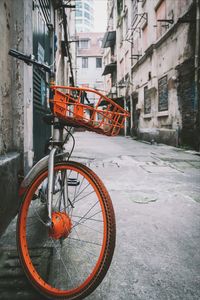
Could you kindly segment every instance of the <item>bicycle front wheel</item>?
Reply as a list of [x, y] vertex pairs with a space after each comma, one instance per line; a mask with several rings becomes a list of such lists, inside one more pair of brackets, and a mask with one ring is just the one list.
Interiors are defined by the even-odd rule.
[[51, 299], [83, 299], [93, 291], [100, 283], [104, 277], [111, 263], [115, 245], [115, 219], [112, 204], [108, 193], [105, 187], [96, 174], [84, 165], [74, 162], [63, 162], [55, 164], [54, 171], [54, 185], [52, 207], [52, 225], [50, 229], [46, 224], [47, 220], [47, 201], [48, 171], [45, 169], [37, 175], [28, 189], [25, 196], [19, 213], [17, 230], [18, 248], [21, 262], [28, 277], [32, 284], [43, 294]]

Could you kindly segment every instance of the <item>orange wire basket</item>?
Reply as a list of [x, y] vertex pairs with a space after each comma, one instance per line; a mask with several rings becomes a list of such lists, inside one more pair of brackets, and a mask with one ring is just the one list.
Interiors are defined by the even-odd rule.
[[[68, 126], [79, 127], [83, 127], [90, 131], [92, 131], [110, 136], [114, 136], [118, 134], [120, 130], [124, 127], [125, 118], [129, 117], [129, 113], [120, 106], [110, 99], [99, 92], [95, 90], [87, 88], [82, 88], [63, 86], [51, 86], [51, 89], [54, 90], [54, 97], [49, 101], [53, 103], [53, 112], [54, 116], [64, 120]], [[87, 105], [82, 103], [86, 93], [93, 94], [95, 101], [94, 105], [89, 104]]]

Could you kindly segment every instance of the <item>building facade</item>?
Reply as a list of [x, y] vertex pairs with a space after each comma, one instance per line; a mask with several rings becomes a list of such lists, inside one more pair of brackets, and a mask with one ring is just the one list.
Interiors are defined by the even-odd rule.
[[[79, 41], [77, 51], [77, 82], [78, 86], [83, 86], [98, 90], [104, 93], [104, 81], [102, 76], [103, 68], [103, 50], [101, 47], [104, 33], [88, 32], [90, 33], [78, 33]], [[92, 94], [88, 96], [93, 104], [96, 100], [92, 98]]]
[[[120, 0], [116, 1], [108, 0], [108, 32], [117, 32], [114, 47], [116, 55], [116, 67], [111, 67], [112, 48], [106, 49], [104, 58], [108, 61], [104, 72], [107, 83], [111, 79], [110, 92], [115, 91], [116, 99], [124, 98], [124, 106], [130, 110], [131, 118], [127, 125], [127, 133], [149, 141], [161, 142], [172, 145], [187, 145], [199, 150], [199, 34], [199, 0], [144, 0], [140, 1], [134, 0]], [[105, 37], [105, 43], [110, 41], [108, 33]], [[117, 81], [112, 81], [114, 76]]]
[[75, 1], [76, 5], [76, 31], [79, 32], [89, 32], [93, 30], [94, 26], [94, 0], [77, 0]]
[[51, 133], [50, 127], [43, 122], [42, 116], [49, 111], [48, 96], [49, 92], [48, 77], [43, 71], [8, 56], [9, 49], [12, 48], [22, 52], [28, 55], [33, 54], [37, 60], [51, 65], [56, 74], [56, 84], [71, 84], [75, 85], [75, 79], [73, 73], [75, 65], [75, 47], [68, 42], [74, 38], [75, 18], [74, 8], [64, 8], [60, 0], [55, 1], [51, 0], [19, 0], [17, 1], [0, 1], [0, 34], [2, 38], [2, 42], [0, 46], [1, 55], [0, 60], [1, 75], [0, 86], [0, 113], [1, 117], [0, 134], [0, 192], [2, 196], [0, 203], [0, 235], [4, 231], [12, 218], [16, 215], [20, 202], [18, 195], [18, 185], [19, 181], [28, 171], [34, 163], [44, 155], [45, 144]]

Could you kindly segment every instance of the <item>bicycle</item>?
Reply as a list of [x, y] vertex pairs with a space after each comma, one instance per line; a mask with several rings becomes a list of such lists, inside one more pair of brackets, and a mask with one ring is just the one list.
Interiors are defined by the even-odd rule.
[[[19, 191], [22, 202], [18, 215], [17, 228], [17, 244], [20, 260], [27, 277], [35, 288], [46, 297], [52, 299], [82, 299], [91, 294], [101, 282], [106, 274], [111, 263], [115, 246], [116, 231], [114, 210], [109, 194], [99, 177], [85, 165], [69, 160], [76, 143], [71, 131], [71, 127], [83, 127], [89, 130], [108, 135], [116, 135], [123, 126], [125, 119], [129, 114], [122, 108], [110, 99], [95, 90], [84, 88], [57, 86], [52, 81], [53, 76], [50, 67], [37, 61], [32, 57], [11, 49], [8, 53], [30, 65], [34, 65], [51, 74], [50, 91], [50, 99], [49, 99], [51, 114], [45, 116], [44, 121], [52, 127], [52, 137], [48, 142], [49, 154], [36, 163], [22, 181]], [[99, 98], [95, 106], [81, 104], [81, 97], [83, 92], [92, 92]], [[37, 261], [42, 252], [48, 262], [47, 268], [43, 268]], [[64, 146], [70, 135], [73, 143], [70, 153], [64, 151]], [[64, 135], [65, 129], [68, 134]]]

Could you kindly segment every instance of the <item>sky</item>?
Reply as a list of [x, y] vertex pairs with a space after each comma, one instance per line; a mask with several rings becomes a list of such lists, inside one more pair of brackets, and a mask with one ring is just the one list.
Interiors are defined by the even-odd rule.
[[94, 17], [94, 31], [97, 32], [104, 32], [106, 31], [107, 19], [107, 0], [94, 0], [94, 10], [95, 8]]

